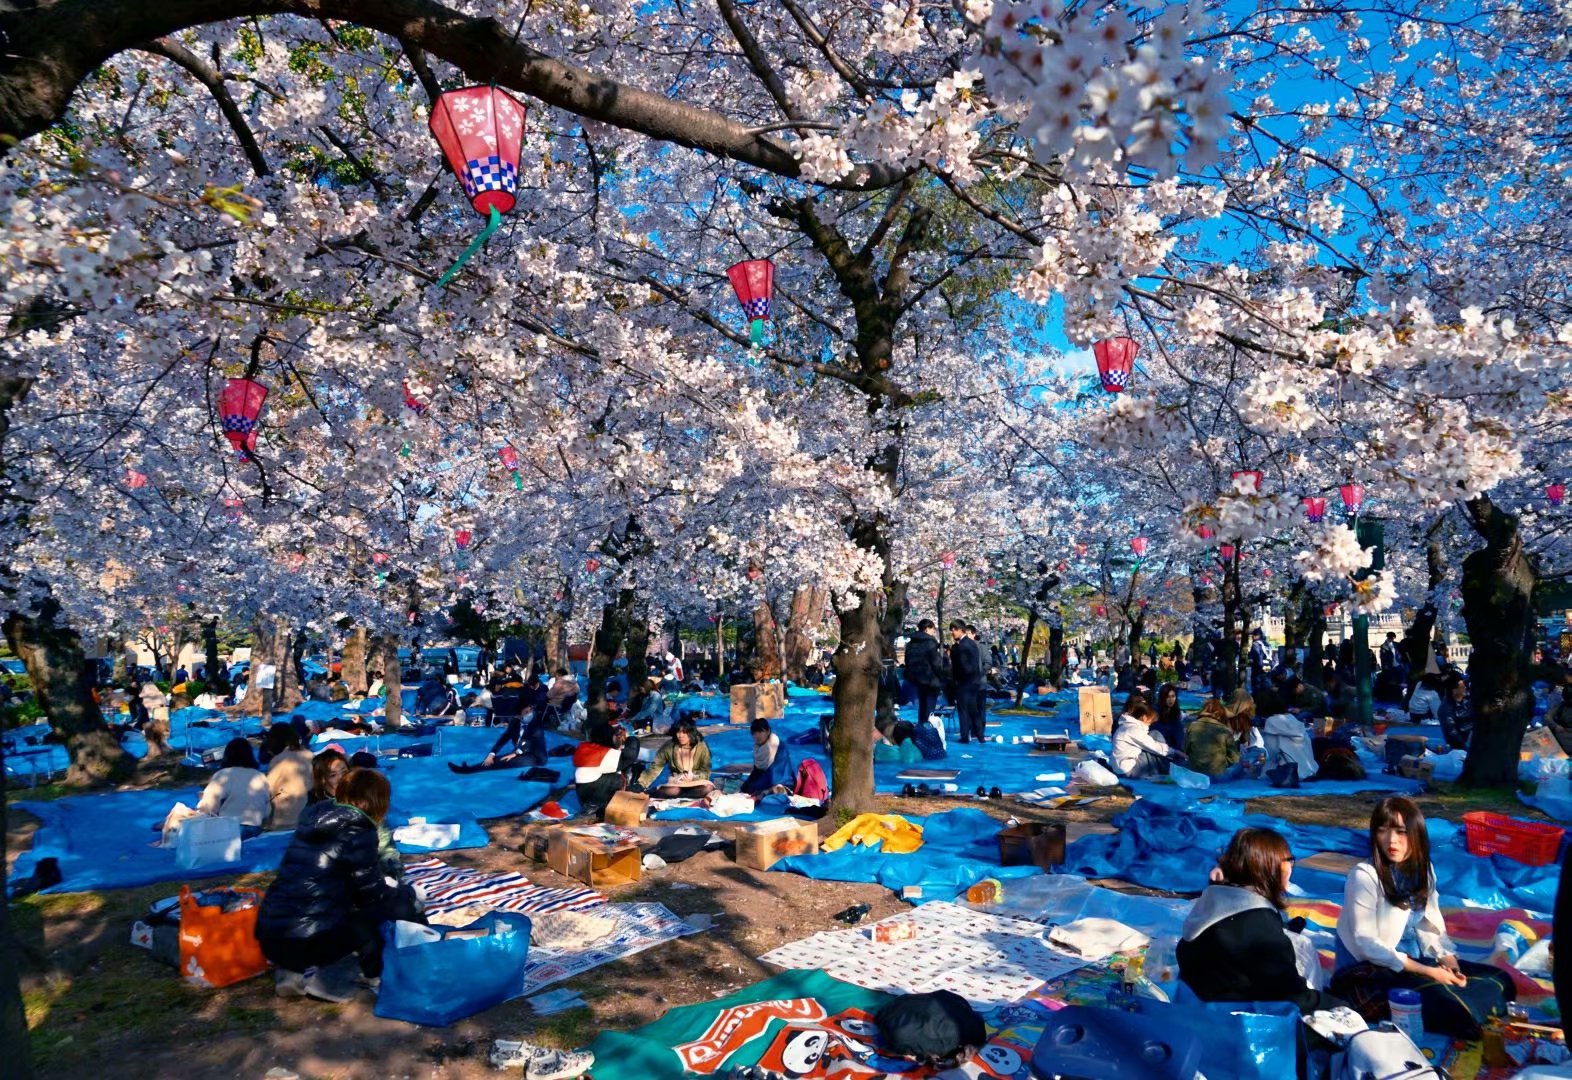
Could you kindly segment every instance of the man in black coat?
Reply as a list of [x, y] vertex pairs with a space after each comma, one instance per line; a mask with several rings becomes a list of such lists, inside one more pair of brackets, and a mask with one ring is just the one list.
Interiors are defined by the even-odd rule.
[[918, 631], [907, 643], [905, 651], [905, 675], [917, 692], [918, 726], [926, 726], [937, 701], [943, 681], [941, 651], [939, 643], [932, 632], [935, 628], [934, 621], [925, 618], [918, 623]]
[[981, 650], [976, 640], [968, 637], [966, 625], [958, 619], [950, 623], [952, 638], [950, 661], [961, 742], [968, 743], [974, 738], [981, 742], [985, 739], [984, 728], [983, 699], [985, 685]]

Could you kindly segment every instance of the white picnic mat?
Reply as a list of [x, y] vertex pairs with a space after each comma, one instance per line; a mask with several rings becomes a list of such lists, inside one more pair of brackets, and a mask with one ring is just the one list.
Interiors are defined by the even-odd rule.
[[874, 942], [864, 928], [819, 933], [764, 953], [760, 960], [783, 969], [819, 969], [837, 979], [875, 990], [897, 993], [921, 993], [949, 989], [980, 1007], [1003, 1005], [1023, 999], [1044, 983], [1087, 965], [1084, 960], [1048, 946], [1042, 924], [990, 914], [947, 902], [932, 902], [882, 922], [914, 924], [915, 939], [888, 943]]

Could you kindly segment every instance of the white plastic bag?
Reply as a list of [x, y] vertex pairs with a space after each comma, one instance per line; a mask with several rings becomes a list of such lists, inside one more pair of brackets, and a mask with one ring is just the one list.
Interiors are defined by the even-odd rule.
[[1091, 759], [1085, 759], [1075, 765], [1072, 776], [1074, 781], [1084, 786], [1097, 787], [1108, 787], [1117, 786], [1120, 782], [1119, 777], [1103, 765]]
[[175, 864], [182, 869], [195, 869], [219, 865], [239, 863], [241, 855], [240, 823], [236, 818], [198, 815], [187, 818], [181, 825], [175, 845]]

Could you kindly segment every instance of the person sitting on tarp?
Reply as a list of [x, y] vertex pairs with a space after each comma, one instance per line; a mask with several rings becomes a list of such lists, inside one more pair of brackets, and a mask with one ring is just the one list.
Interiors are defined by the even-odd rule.
[[1337, 925], [1336, 958], [1331, 990], [1373, 1023], [1389, 1018], [1389, 993], [1397, 988], [1418, 992], [1425, 1031], [1471, 1041], [1481, 1039], [1483, 1021], [1505, 1011], [1505, 1003], [1516, 999], [1516, 988], [1510, 975], [1501, 968], [1460, 959], [1447, 936], [1424, 816], [1412, 799], [1392, 795], [1376, 805], [1370, 820], [1370, 857], [1350, 872]]
[[1341, 1001], [1315, 988], [1310, 979], [1320, 977], [1319, 959], [1313, 944], [1299, 935], [1303, 920], [1295, 927], [1284, 924], [1283, 911], [1294, 860], [1285, 837], [1270, 828], [1244, 828], [1234, 834], [1213, 875], [1214, 882], [1196, 900], [1184, 923], [1177, 954], [1181, 980], [1203, 1001], [1252, 1002], [1288, 1001], [1305, 1014], [1344, 1005]]
[[204, 789], [195, 811], [197, 816], [232, 817], [240, 822], [242, 839], [259, 835], [271, 809], [270, 793], [267, 781], [259, 770], [253, 747], [247, 739], [237, 737], [226, 744], [219, 768]]
[[1465, 750], [1469, 748], [1473, 726], [1473, 713], [1468, 684], [1462, 675], [1453, 673], [1447, 680], [1437, 718], [1449, 748]]
[[442, 677], [433, 670], [428, 670], [421, 683], [416, 698], [416, 711], [417, 715], [436, 716], [452, 715], [458, 711], [459, 705], [455, 691]]
[[624, 721], [635, 731], [651, 729], [662, 720], [665, 714], [665, 699], [660, 690], [660, 679], [652, 676], [647, 681], [645, 690], [637, 709]]
[[568, 668], [559, 668], [547, 691], [547, 706], [559, 717], [565, 717], [579, 696], [580, 686]]
[[762, 718], [753, 721], [750, 728], [754, 744], [753, 769], [741, 785], [740, 792], [757, 798], [770, 793], [778, 788], [789, 790], [794, 777], [794, 768], [789, 754], [778, 735], [774, 734], [768, 721]]
[[1182, 752], [1170, 748], [1161, 735], [1151, 729], [1158, 715], [1143, 699], [1130, 706], [1130, 711], [1122, 715], [1113, 737], [1113, 766], [1116, 773], [1128, 779], [1137, 779], [1169, 774], [1171, 761], [1183, 762], [1187, 759]]
[[269, 756], [266, 779], [270, 794], [271, 810], [267, 827], [276, 830], [294, 830], [307, 803], [313, 776], [313, 759], [309, 753], [301, 749], [298, 735], [291, 723], [279, 722], [269, 728], [265, 741]]
[[589, 737], [575, 749], [573, 756], [575, 790], [583, 813], [602, 818], [606, 807], [613, 795], [629, 786], [630, 776], [638, 766], [639, 739], [629, 736], [621, 725], [598, 721], [590, 726]]
[[1188, 767], [1218, 781], [1235, 779], [1239, 775], [1240, 743], [1237, 733], [1230, 724], [1224, 707], [1216, 697], [1212, 697], [1204, 705], [1198, 716], [1190, 723], [1185, 733], [1185, 751], [1189, 759]]
[[339, 1003], [353, 999], [356, 988], [344, 972], [328, 968], [348, 956], [356, 956], [364, 979], [380, 978], [382, 966], [382, 923], [394, 918], [425, 923], [417, 904], [387, 879], [379, 859], [378, 825], [387, 818], [391, 790], [385, 777], [375, 770], [351, 770], [339, 785], [336, 801], [317, 804], [303, 814], [277, 876], [265, 894], [257, 919], [255, 934], [264, 956], [275, 965], [275, 992], [282, 997], [308, 996]]
[[[908, 736], [923, 760], [940, 760], [946, 757], [946, 744], [941, 730], [934, 719], [906, 725], [910, 728]], [[897, 734], [901, 734], [901, 727], [897, 724]]]
[[332, 802], [342, 779], [349, 769], [347, 756], [335, 745], [323, 749], [312, 757], [312, 782], [307, 801], [308, 806]]
[[[657, 751], [652, 762], [642, 773], [638, 781], [652, 796], [662, 798], [701, 798], [714, 788], [709, 779], [711, 767], [710, 751], [692, 718], [684, 718], [676, 722], [670, 730], [671, 739]], [[649, 787], [667, 769], [670, 774], [664, 785]]]

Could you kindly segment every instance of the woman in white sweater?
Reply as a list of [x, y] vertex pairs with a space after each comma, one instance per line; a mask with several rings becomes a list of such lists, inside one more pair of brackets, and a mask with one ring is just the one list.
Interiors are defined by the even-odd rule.
[[1128, 712], [1122, 715], [1112, 738], [1112, 757], [1114, 771], [1124, 778], [1136, 779], [1169, 774], [1170, 762], [1187, 760], [1184, 754], [1168, 745], [1162, 734], [1152, 729], [1158, 718], [1154, 709], [1141, 698], [1127, 705]]
[[255, 836], [260, 833], [271, 812], [271, 793], [268, 782], [258, 768], [254, 751], [249, 741], [243, 738], [235, 738], [226, 745], [219, 769], [204, 789], [196, 810], [197, 814], [202, 815], [236, 818], [240, 823], [243, 837]]
[[1502, 969], [1458, 959], [1446, 934], [1423, 814], [1411, 800], [1400, 796], [1383, 799], [1373, 811], [1370, 824], [1371, 859], [1358, 864], [1349, 875], [1337, 928], [1336, 969], [1329, 989], [1373, 1022], [1389, 1018], [1388, 993], [1401, 989], [1419, 992], [1425, 1030], [1470, 1040], [1480, 1039], [1483, 1019], [1504, 1012], [1505, 1003], [1516, 998], [1511, 977]]

